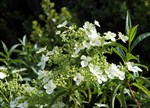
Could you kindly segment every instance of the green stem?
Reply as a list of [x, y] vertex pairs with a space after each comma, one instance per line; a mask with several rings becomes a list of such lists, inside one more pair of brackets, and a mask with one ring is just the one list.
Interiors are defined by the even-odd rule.
[[0, 92], [1, 94], [6, 101], [8, 104], [9, 102], [9, 101], [6, 97], [2, 92], [1, 90]]

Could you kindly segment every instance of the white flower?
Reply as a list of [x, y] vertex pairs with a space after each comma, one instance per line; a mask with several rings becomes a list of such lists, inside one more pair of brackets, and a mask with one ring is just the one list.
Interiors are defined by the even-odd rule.
[[24, 103], [21, 103], [17, 105], [17, 107], [22, 108], [28, 108], [28, 104], [26, 100]]
[[56, 104], [52, 105], [52, 108], [64, 108], [65, 106], [66, 105], [62, 102], [57, 102]]
[[134, 72], [138, 72], [138, 71], [142, 72], [142, 71], [138, 66], [134, 66], [136, 65], [132, 62], [128, 62], [127, 64], [126, 62], [128, 70]]
[[107, 40], [116, 41], [115, 36], [116, 38], [116, 34], [111, 32], [111, 31], [106, 32], [108, 33], [104, 33], [105, 36], [103, 37]]
[[[22, 98], [24, 97], [17, 97], [14, 101], [10, 101], [9, 106], [10, 104], [10, 108], [16, 108], [17, 107], [18, 108], [17, 104], [18, 106], [18, 101]], [[21, 108], [22, 108], [22, 107], [18, 107]], [[25, 107], [23, 107], [23, 108], [24, 108]], [[26, 108], [27, 108], [27, 107], [26, 106]]]
[[119, 39], [120, 39], [125, 43], [127, 40], [128, 42], [128, 37], [124, 35], [120, 32], [118, 32]]
[[90, 23], [87, 21], [86, 21], [83, 26], [84, 29], [89, 29], [87, 30], [95, 31], [96, 30], [95, 26], [91, 23]]
[[49, 59], [50, 58], [42, 54], [41, 60], [42, 61], [38, 63], [38, 66], [41, 66], [42, 71], [45, 67], [46, 63]]
[[76, 83], [78, 86], [84, 78], [80, 73], [77, 73], [75, 77], [73, 79]]
[[88, 66], [90, 70], [91, 73], [96, 76], [101, 75], [103, 73], [102, 69], [101, 71], [99, 66], [94, 66], [94, 65], [90, 63]]
[[40, 53], [45, 51], [47, 46], [46, 46], [43, 48], [39, 49], [36, 53]]
[[62, 22], [64, 23], [58, 25], [57, 28], [61, 28], [67, 25], [67, 21]]
[[91, 40], [90, 41], [90, 45], [95, 46], [101, 46], [102, 44], [99, 37]]
[[0, 79], [4, 79], [6, 76], [6, 74], [2, 72], [0, 72]]
[[119, 71], [123, 73], [124, 74], [120, 74], [118, 78], [121, 80], [124, 80], [125, 78], [125, 73], [121, 71]]
[[99, 84], [102, 84], [102, 82], [106, 82], [108, 79], [106, 75], [102, 74], [101, 75], [97, 75], [96, 77]]
[[18, 103], [18, 101], [14, 100], [16, 101], [10, 101], [10, 108], [16, 108], [16, 107]]
[[88, 49], [91, 47], [91, 44], [85, 41], [82, 42], [84, 47]]
[[[86, 21], [83, 27], [85, 29], [83, 29], [88, 37], [90, 42], [90, 45], [95, 46], [101, 46], [100, 36], [99, 36], [95, 27], [94, 24], [87, 22]], [[98, 26], [98, 22], [94, 22], [97, 24]], [[88, 44], [88, 46], [89, 46], [89, 45]]]
[[105, 70], [107, 71], [105, 71], [107, 75], [110, 79], [114, 79], [114, 77], [118, 77], [120, 80], [124, 80], [125, 78], [125, 74], [122, 70], [121, 72], [117, 65], [112, 63], [108, 69]]
[[49, 56], [54, 54], [54, 49], [51, 51], [47, 52], [46, 56]]
[[53, 93], [53, 92], [56, 87], [56, 85], [51, 81], [48, 82], [48, 83], [44, 85], [45, 90], [46, 88], [46, 93], [49, 94]]
[[99, 22], [95, 20], [94, 22], [96, 26], [100, 27], [100, 26]]
[[82, 62], [81, 60], [81, 66], [84, 67], [88, 66], [88, 63], [93, 59], [91, 57], [87, 56], [87, 57], [84, 55], [82, 55], [81, 58]]
[[75, 54], [77, 54], [81, 51], [79, 50], [83, 50], [85, 47], [83, 45], [75, 44], [75, 49], [74, 47], [75, 51]]

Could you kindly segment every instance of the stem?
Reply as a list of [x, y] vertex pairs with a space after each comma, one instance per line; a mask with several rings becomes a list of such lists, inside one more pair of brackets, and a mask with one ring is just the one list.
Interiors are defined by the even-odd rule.
[[9, 102], [9, 101], [6, 97], [2, 92], [1, 90], [0, 92], [6, 101], [8, 104]]
[[140, 103], [135, 96], [133, 90], [132, 91], [130, 84], [129, 86], [129, 82], [128, 85], [132, 96], [134, 99], [135, 103], [136, 103], [138, 108], [141, 108]]

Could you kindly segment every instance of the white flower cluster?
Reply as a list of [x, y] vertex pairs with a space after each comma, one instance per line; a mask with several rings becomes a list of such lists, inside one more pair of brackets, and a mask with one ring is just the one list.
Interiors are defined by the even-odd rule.
[[124, 80], [125, 78], [125, 72], [122, 71], [118, 68], [121, 66], [118, 65], [117, 67], [117, 65], [112, 63], [108, 69], [105, 70], [107, 71], [105, 71], [108, 77], [108, 78], [113, 79], [116, 77], [120, 79], [120, 80]]
[[[120, 80], [124, 80], [125, 78], [125, 72], [122, 71], [118, 68], [121, 66], [116, 66], [118, 65], [111, 63], [113, 64], [110, 64], [109, 68], [101, 70], [99, 66], [97, 65], [95, 65], [91, 63], [89, 63], [92, 59], [91, 57], [87, 56], [87, 57], [84, 55], [82, 55], [81, 58], [82, 61], [81, 62], [82, 69], [83, 68], [88, 66], [89, 69], [92, 74], [96, 77], [99, 84], [102, 84], [102, 82], [105, 82], [109, 79], [119, 78]], [[80, 77], [79, 79], [81, 79]]]
[[[85, 32], [86, 36], [85, 34], [85, 40], [81, 43], [76, 43], [75, 46], [75, 51], [72, 56], [72, 57], [76, 57], [77, 55], [80, 51], [81, 50], [85, 49], [86, 48], [88, 49], [93, 46], [100, 46], [105, 45], [109, 43], [114, 42], [117, 40], [116, 38], [117, 34], [114, 33], [110, 31], [104, 33], [104, 36], [101, 36], [97, 31], [95, 25], [97, 25], [96, 26], [100, 27], [99, 22], [97, 21], [93, 22], [96, 24], [94, 25], [94, 24], [88, 22], [84, 22], [86, 23], [84, 24], [82, 29], [81, 27], [80, 29]], [[120, 32], [118, 32], [118, 38], [119, 39], [123, 41], [125, 43], [128, 39], [128, 37], [124, 35]]]

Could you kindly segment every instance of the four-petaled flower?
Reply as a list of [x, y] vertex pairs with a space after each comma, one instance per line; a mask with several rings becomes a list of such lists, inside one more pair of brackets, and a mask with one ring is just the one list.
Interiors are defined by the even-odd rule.
[[6, 76], [6, 74], [2, 72], [0, 72], [0, 79], [4, 79]]
[[56, 104], [52, 105], [52, 108], [64, 108], [65, 106], [66, 105], [62, 102], [57, 102]]
[[128, 37], [124, 35], [120, 32], [118, 32], [119, 39], [120, 39], [125, 43], [127, 40], [128, 42]]
[[138, 76], [138, 72], [142, 72], [142, 71], [138, 66], [134, 66], [136, 65], [132, 62], [128, 62], [126, 63], [127, 65], [128, 70], [133, 72], [134, 74], [134, 76]]
[[132, 62], [127, 62], [126, 65], [127, 63], [128, 70], [134, 72], [138, 72], [138, 71], [142, 72], [142, 71], [138, 66], [134, 66], [136, 65]]
[[84, 78], [80, 73], [77, 73], [75, 77], [73, 79], [76, 83], [78, 86]]
[[107, 71], [105, 71], [107, 75], [110, 79], [115, 79], [113, 78], [117, 77], [121, 80], [124, 80], [125, 78], [125, 73], [119, 69], [117, 65], [112, 63], [108, 69], [105, 70]]
[[87, 57], [84, 55], [82, 55], [81, 58], [82, 62], [81, 60], [81, 66], [84, 67], [88, 66], [88, 63], [93, 59], [91, 57], [87, 56]]
[[45, 90], [46, 88], [46, 93], [49, 94], [53, 93], [53, 92], [56, 87], [56, 85], [51, 81], [48, 82], [48, 83], [44, 85]]
[[90, 63], [88, 66], [90, 70], [91, 73], [96, 76], [99, 75], [101, 75], [103, 73], [102, 70], [101, 71], [99, 66], [94, 66], [94, 65]]
[[42, 61], [38, 63], [38, 66], [41, 66], [42, 71], [45, 67], [46, 63], [49, 59], [49, 57], [42, 54], [41, 60]]
[[41, 53], [45, 51], [47, 46], [46, 46], [43, 48], [39, 49], [36, 53]]
[[107, 40], [116, 41], [115, 36], [116, 38], [116, 34], [111, 32], [111, 31], [106, 32], [108, 33], [104, 33], [105, 36], [103, 37]]
[[28, 104], [26, 100], [24, 103], [21, 103], [17, 105], [17, 107], [22, 108], [28, 108]]

